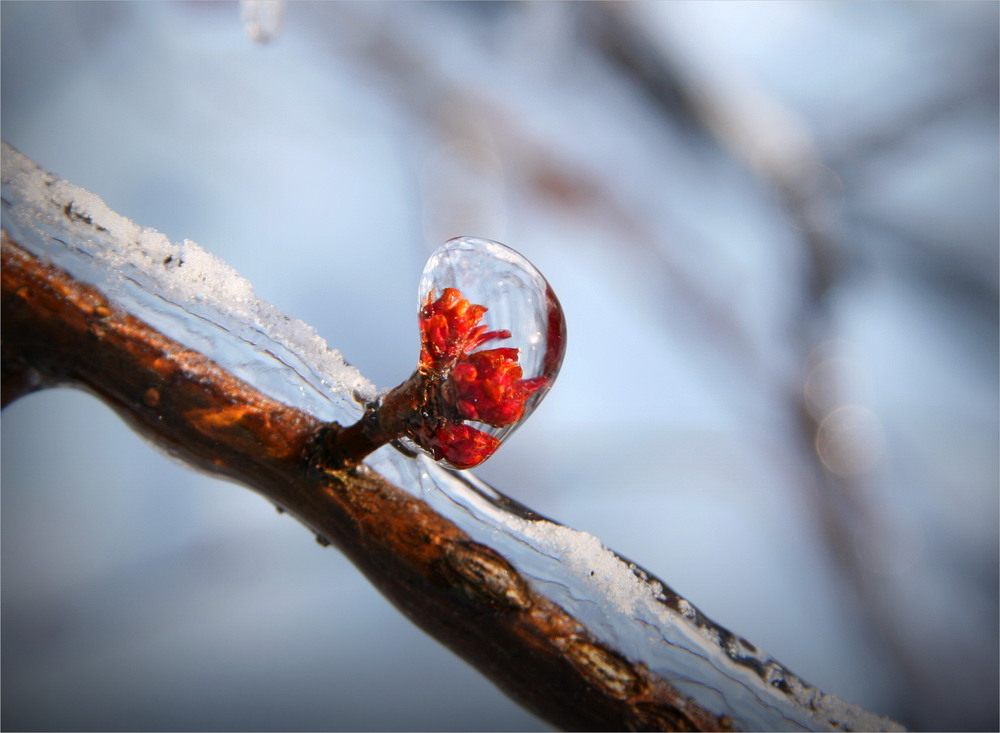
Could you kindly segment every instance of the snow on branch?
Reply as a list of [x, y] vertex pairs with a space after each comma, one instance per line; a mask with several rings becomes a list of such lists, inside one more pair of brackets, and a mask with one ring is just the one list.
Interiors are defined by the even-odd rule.
[[898, 725], [813, 688], [745, 640], [720, 627], [651, 574], [603, 546], [598, 539], [541, 517], [468, 474], [451, 470], [387, 444], [350, 471], [323, 468], [311, 459], [325, 432], [356, 421], [375, 390], [310, 328], [256, 298], [250, 284], [192, 242], [177, 244], [110, 211], [97, 196], [53, 177], [4, 143], [3, 152], [3, 403], [35, 389], [65, 382], [93, 391], [157, 444], [195, 466], [243, 482], [310, 528], [322, 542], [336, 544], [403, 613], [482, 671], [511, 696], [552, 724], [569, 729], [674, 730], [900, 730]]

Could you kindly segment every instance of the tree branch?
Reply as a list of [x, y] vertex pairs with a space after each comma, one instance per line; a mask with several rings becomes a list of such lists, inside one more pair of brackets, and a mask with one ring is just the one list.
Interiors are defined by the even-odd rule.
[[13, 242], [4, 230], [2, 279], [4, 400], [7, 374], [33, 372], [42, 386], [64, 384], [85, 387], [105, 401], [142, 434], [194, 466], [248, 485], [313, 530], [321, 542], [334, 543], [411, 619], [488, 674], [501, 687], [538, 714], [567, 729], [727, 729], [729, 723], [679, 694], [670, 684], [597, 642], [583, 625], [531, 589], [529, 584], [500, 554], [476, 542], [429, 507], [365, 468], [350, 472], [310, 470], [307, 456], [323, 425], [312, 417], [266, 397], [201, 355], [169, 339], [112, 303], [99, 291], [42, 262]]
[[[586, 557], [590, 577], [600, 571], [617, 580], [615, 588], [600, 590], [632, 613], [586, 620], [542, 592], [533, 579], [538, 573], [518, 567], [500, 540], [490, 547], [426, 502], [364, 464], [350, 470], [321, 469], [313, 458], [327, 431], [339, 428], [263, 393], [203, 353], [169, 337], [100, 289], [30, 250], [51, 240], [71, 248], [91, 246], [75, 227], [114, 238], [114, 225], [47, 190], [52, 177], [35, 178], [24, 158], [15, 159], [24, 175], [5, 179], [2, 246], [3, 404], [38, 388], [64, 384], [85, 388], [106, 402], [140, 433], [193, 466], [241, 482], [302, 522], [325, 544], [334, 543], [410, 619], [470, 662], [514, 698], [552, 724], [569, 729], [646, 730], [722, 730], [740, 728], [895, 728], [895, 724], [816, 691], [750, 644], [707, 619], [690, 604], [640, 568], [601, 548]], [[532, 551], [551, 560], [559, 551], [557, 540], [568, 534], [591, 538], [543, 519], [470, 479], [440, 472], [487, 501], [508, 527], [527, 526], [518, 542], [535, 541]], [[650, 647], [661, 646], [691, 662], [684, 670], [649, 664], [644, 651], [598, 630], [616, 624], [630, 625]], [[570, 589], [579, 581], [568, 576], [555, 581]], [[39, 235], [32, 227], [44, 218], [49, 229]], [[5, 146], [5, 170], [16, 154]]]

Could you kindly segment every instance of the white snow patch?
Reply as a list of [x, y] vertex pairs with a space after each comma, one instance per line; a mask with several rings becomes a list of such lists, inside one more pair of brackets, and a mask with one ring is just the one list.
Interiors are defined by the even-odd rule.
[[612, 603], [619, 612], [629, 615], [635, 615], [640, 604], [651, 599], [653, 589], [633, 573], [631, 567], [612, 551], [605, 547], [598, 538], [586, 532], [543, 520], [529, 521], [511, 517], [505, 521], [515, 531], [531, 540], [533, 545], [541, 552], [557, 558], [588, 586]]
[[[2, 149], [2, 172], [4, 197], [10, 204], [3, 212], [26, 230], [40, 234], [40, 242], [58, 241], [54, 232], [63, 233], [68, 249], [77, 249], [102, 266], [107, 283], [131, 278], [144, 289], [186, 310], [197, 306], [200, 313], [207, 307], [221, 316], [219, 326], [246, 326], [298, 357], [327, 386], [343, 396], [356, 393], [368, 400], [376, 395], [375, 387], [355, 368], [347, 364], [310, 325], [290, 317], [255, 295], [252, 285], [228, 265], [189, 239], [177, 244], [158, 231], [141, 226], [111, 210], [100, 197], [69, 182], [58, 180], [4, 142]], [[45, 257], [53, 252], [35, 252]]]

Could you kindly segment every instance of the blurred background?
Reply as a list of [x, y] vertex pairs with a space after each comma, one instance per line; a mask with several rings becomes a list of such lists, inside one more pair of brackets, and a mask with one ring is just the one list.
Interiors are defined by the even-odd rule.
[[[451, 235], [495, 238], [521, 251], [545, 273], [566, 309], [570, 343], [559, 381], [537, 413], [477, 475], [536, 511], [597, 536], [818, 687], [917, 729], [998, 729], [998, 5], [994, 3], [491, 3], [292, 3], [278, 8], [237, 3], [2, 3], [2, 138], [55, 174], [101, 195], [112, 209], [179, 240], [190, 237], [237, 269], [263, 298], [312, 325], [381, 389], [405, 380], [417, 361], [416, 287], [427, 254]], [[75, 390], [55, 390], [26, 397], [2, 413], [2, 724], [5, 729], [344, 730], [538, 730], [547, 728], [402, 617], [335, 550], [318, 548], [309, 532], [248, 490], [189, 471], [139, 440], [102, 404]]]

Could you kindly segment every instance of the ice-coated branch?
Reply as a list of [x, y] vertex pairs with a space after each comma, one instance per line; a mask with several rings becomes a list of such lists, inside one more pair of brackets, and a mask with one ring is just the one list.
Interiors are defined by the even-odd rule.
[[[51, 176], [5, 145], [3, 151], [3, 404], [35, 389], [65, 383], [90, 390], [118, 411], [137, 430], [189, 464], [245, 484], [310, 528], [322, 542], [336, 544], [407, 617], [468, 660], [514, 698], [552, 724], [569, 729], [652, 730], [767, 729], [898, 729], [897, 725], [816, 690], [742, 639], [712, 622], [660, 581], [603, 546], [596, 538], [544, 519], [468, 475], [449, 470], [386, 445], [350, 471], [318, 468], [313, 453], [328, 431], [359, 418], [371, 387], [310, 329], [257, 300], [248, 284], [192, 243], [178, 245], [111, 212], [97, 197]], [[284, 369], [280, 381], [263, 377]]]

